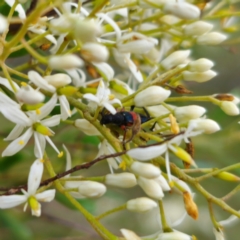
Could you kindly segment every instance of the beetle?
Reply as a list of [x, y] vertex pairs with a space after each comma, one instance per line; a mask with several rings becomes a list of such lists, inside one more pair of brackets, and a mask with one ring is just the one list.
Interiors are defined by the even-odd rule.
[[[122, 111], [118, 112], [115, 114], [104, 114], [102, 111], [102, 117], [100, 121], [100, 122], [102, 125], [109, 124], [113, 124], [118, 126], [122, 129], [124, 130], [124, 134], [123, 143], [126, 143], [132, 140], [133, 137], [139, 132], [141, 128], [141, 124], [146, 122], [152, 119], [146, 109], [144, 107], [143, 109], [146, 114], [146, 116], [141, 114], [139, 114], [133, 111], [134, 107], [135, 106], [131, 106], [131, 110], [129, 111]], [[130, 129], [132, 130], [132, 134], [131, 138], [126, 141], [125, 142], [126, 132], [129, 128]]]

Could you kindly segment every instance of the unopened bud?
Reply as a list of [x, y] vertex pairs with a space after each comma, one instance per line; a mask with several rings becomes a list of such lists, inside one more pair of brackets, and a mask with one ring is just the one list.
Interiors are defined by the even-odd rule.
[[146, 197], [143, 197], [134, 199], [129, 200], [126, 204], [126, 208], [130, 211], [137, 212], [145, 212], [150, 210], [156, 207], [157, 207], [157, 203], [154, 201]]
[[174, 109], [174, 114], [179, 122], [186, 122], [192, 119], [196, 119], [201, 117], [206, 111], [206, 109], [200, 106], [194, 105], [190, 105], [188, 106], [178, 107]]
[[172, 91], [170, 91], [158, 86], [151, 86], [137, 94], [134, 98], [135, 107], [136, 106], [142, 107], [145, 106], [149, 106], [158, 105], [164, 101], [170, 96], [171, 92]]
[[136, 184], [137, 186], [137, 181], [135, 175], [131, 173], [119, 173], [117, 174], [107, 174], [105, 178], [105, 183], [109, 185], [124, 188], [130, 188], [135, 186]]
[[154, 179], [161, 187], [163, 191], [170, 191], [171, 189], [171, 188], [168, 183], [166, 179], [161, 175], [159, 176], [158, 177]]
[[159, 168], [150, 163], [143, 163], [135, 161], [130, 167], [130, 168], [132, 171], [134, 173], [146, 178], [155, 178], [159, 176], [161, 172]]
[[211, 70], [207, 70], [209, 71], [201, 72], [197, 72], [183, 71], [182, 76], [183, 76], [183, 80], [188, 81], [193, 81], [201, 83], [204, 82], [208, 81], [215, 77], [217, 74], [217, 73]]
[[151, 179], [147, 179], [143, 177], [139, 177], [138, 179], [138, 183], [139, 185], [144, 191], [147, 195], [155, 199], [161, 200], [163, 198], [164, 194], [161, 187], [160, 186], [155, 180]]
[[71, 54], [69, 54], [65, 55], [51, 56], [49, 59], [49, 67], [53, 69], [60, 69], [58, 70], [67, 69], [72, 69], [80, 67], [84, 64], [82, 60], [75, 55]]
[[121, 232], [124, 237], [124, 239], [129, 240], [141, 240], [141, 238], [140, 237], [136, 235], [137, 234], [132, 231], [126, 229], [122, 229], [120, 230]]
[[94, 43], [88, 42], [89, 43], [84, 44], [80, 52], [83, 58], [88, 61], [91, 62], [104, 62], [108, 60], [109, 54], [108, 49], [104, 46], [98, 43]]
[[7, 30], [8, 26], [8, 22], [6, 18], [2, 15], [0, 15], [0, 34]]
[[194, 219], [196, 220], [198, 217], [198, 208], [194, 201], [193, 200], [191, 194], [188, 192], [184, 192], [183, 195], [184, 202], [185, 208], [189, 216], [190, 216]]
[[171, 3], [166, 3], [163, 10], [168, 13], [170, 13], [180, 18], [185, 19], [195, 19], [200, 17], [200, 9], [192, 4], [185, 2], [180, 1], [178, 2]]
[[197, 21], [195, 22], [194, 22], [185, 26], [184, 29], [184, 34], [190, 36], [190, 35], [193, 36], [199, 36], [204, 34], [210, 31], [213, 27], [213, 25], [209, 23], [202, 21]]
[[210, 119], [192, 119], [194, 120], [190, 120], [188, 126], [189, 128], [191, 124], [191, 126], [194, 131], [201, 131], [206, 134], [211, 134], [215, 132], [220, 130], [220, 127], [217, 122], [214, 121]]
[[93, 198], [102, 196], [106, 191], [106, 189], [105, 185], [102, 184], [97, 182], [91, 181], [81, 181], [81, 183], [78, 187], [78, 189], [79, 193], [85, 197], [89, 198]]
[[211, 61], [205, 58], [200, 58], [202, 59], [199, 59], [195, 61], [190, 62], [188, 66], [188, 70], [192, 72], [204, 72], [210, 70], [214, 65], [215, 64]]
[[169, 116], [171, 128], [171, 132], [174, 134], [178, 134], [180, 130], [175, 117], [171, 114]]
[[187, 59], [191, 52], [190, 50], [180, 50], [172, 53], [161, 62], [162, 67], [167, 70], [168, 70], [181, 64], [185, 62], [186, 58]]
[[228, 101], [221, 101], [220, 106], [221, 109], [228, 115], [232, 116], [239, 115], [239, 109], [235, 103]]
[[70, 77], [67, 74], [59, 73], [58, 74], [50, 75], [44, 77], [44, 78], [48, 83], [49, 84], [55, 87], [56, 88], [62, 87], [71, 83], [72, 81]]
[[44, 101], [45, 97], [42, 93], [32, 88], [31, 86], [27, 85], [21, 87], [16, 94], [16, 97], [20, 102], [25, 103], [30, 105], [34, 105], [40, 103]]
[[220, 33], [216, 32], [209, 32], [211, 33], [207, 33], [198, 37], [197, 39], [197, 43], [201, 45], [217, 45], [224, 41], [227, 37], [224, 35]]
[[171, 151], [179, 158], [183, 161], [187, 163], [188, 164], [195, 166], [196, 166], [195, 162], [194, 161], [188, 152], [186, 151], [182, 148], [178, 146], [174, 145], [174, 150]]
[[223, 180], [233, 182], [239, 182], [240, 180], [240, 178], [237, 176], [231, 173], [224, 171], [219, 173], [213, 176]]

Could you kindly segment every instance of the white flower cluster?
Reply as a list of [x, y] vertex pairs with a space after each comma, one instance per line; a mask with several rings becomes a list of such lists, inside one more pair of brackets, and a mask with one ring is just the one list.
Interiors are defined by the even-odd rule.
[[[228, 38], [224, 34], [212, 31], [214, 24], [200, 19], [201, 11], [198, 6], [183, 0], [153, 0], [111, 1], [109, 5], [95, 11], [90, 3], [86, 6], [69, 1], [59, 1], [56, 5], [52, 0], [56, 16], [45, 16], [29, 21], [22, 4], [26, 1], [16, 1], [4, 0], [16, 12], [25, 25], [20, 31], [19, 45], [15, 44], [10, 52], [7, 47], [15, 42], [14, 38], [5, 48], [0, 47], [0, 51], [7, 56], [15, 49], [26, 47], [31, 56], [37, 60], [37, 68], [35, 63], [27, 69], [26, 74], [2, 65], [4, 77], [0, 77], [1, 90], [0, 95], [0, 113], [8, 120], [16, 125], [4, 140], [11, 142], [2, 153], [2, 157], [11, 156], [22, 150], [33, 135], [34, 141], [34, 154], [37, 159], [32, 165], [29, 175], [27, 189], [21, 189], [23, 195], [0, 196], [0, 208], [10, 208], [26, 202], [24, 210], [29, 203], [33, 215], [40, 216], [41, 206], [38, 201], [51, 201], [55, 195], [55, 189], [38, 192], [43, 172], [43, 161], [47, 141], [57, 153], [60, 158], [63, 154], [51, 140], [55, 133], [50, 129], [62, 123], [72, 125], [85, 134], [98, 137], [101, 141], [97, 157], [105, 155], [111, 171], [96, 181], [68, 175], [64, 177], [63, 188], [75, 198], [95, 198], [103, 196], [107, 190], [106, 185], [122, 188], [140, 187], [148, 197], [142, 196], [127, 201], [124, 206], [127, 210], [135, 212], [144, 212], [158, 207], [157, 201], [162, 201], [165, 191], [174, 190], [174, 183], [178, 184], [188, 214], [196, 219], [195, 203], [192, 199], [193, 194], [187, 184], [173, 175], [171, 171], [170, 153], [174, 155], [188, 166], [197, 167], [192, 155], [181, 146], [190, 144], [190, 139], [201, 134], [211, 134], [220, 130], [219, 123], [206, 117], [206, 108], [196, 105], [177, 106], [180, 101], [208, 101], [217, 105], [228, 115], [239, 115], [239, 98], [230, 94], [216, 94], [208, 96], [172, 96], [173, 91], [183, 94], [187, 92], [188, 81], [200, 83], [207, 82], [218, 75], [213, 69], [214, 63], [205, 57], [195, 60], [190, 59], [191, 47], [195, 45], [219, 45]], [[175, 230], [168, 233], [158, 233], [153, 239], [160, 240], [169, 239], [190, 240], [195, 238]], [[0, 14], [0, 34], [5, 37], [8, 31], [10, 20]], [[31, 45], [41, 45], [43, 40], [51, 46], [42, 57]], [[133, 231], [121, 229], [126, 240], [141, 239]], [[67, 162], [66, 171], [70, 171], [72, 163], [70, 154], [64, 145]], [[141, 131], [141, 124], [152, 128], [150, 132]], [[100, 122], [104, 115], [108, 117], [110, 125]], [[128, 111], [130, 106], [136, 106], [141, 114], [133, 111]], [[163, 158], [165, 162], [166, 175], [160, 168]], [[150, 116], [142, 116], [141, 108], [149, 112]], [[22, 83], [14, 78], [15, 75], [26, 79]], [[223, 235], [221, 231], [214, 228], [215, 236]], [[30, 37], [29, 41], [22, 40], [24, 33]], [[131, 14], [128, 8], [135, 7]], [[39, 6], [38, 11], [44, 4], [44, 0]], [[177, 102], [171, 106], [169, 102]], [[60, 113], [56, 113], [59, 105]], [[131, 140], [126, 141], [125, 136]], [[121, 152], [125, 154], [114, 155]], [[41, 16], [40, 11], [36, 16]], [[184, 84], [183, 88], [179, 89]]]

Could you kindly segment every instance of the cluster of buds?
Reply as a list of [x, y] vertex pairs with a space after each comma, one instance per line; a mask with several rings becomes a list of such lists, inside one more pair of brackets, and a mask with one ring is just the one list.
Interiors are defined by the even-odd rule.
[[[119, 210], [142, 213], [160, 207], [158, 218], [162, 220], [161, 231], [154, 234], [150, 239], [161, 240], [167, 239], [192, 240], [196, 238], [175, 230], [175, 225], [167, 224], [162, 201], [169, 193], [180, 193], [185, 207], [185, 212], [194, 219], [198, 219], [198, 207], [193, 198], [189, 183], [196, 187], [202, 195], [232, 213], [238, 214], [228, 206], [217, 200], [201, 186], [200, 180], [213, 176], [226, 181], [239, 182], [239, 177], [225, 171], [198, 168], [198, 162], [194, 159], [192, 138], [205, 134], [212, 134], [220, 130], [219, 124], [214, 120], [207, 118], [207, 109], [199, 104], [188, 104], [187, 101], [210, 102], [218, 106], [229, 116], [239, 115], [238, 98], [231, 94], [215, 94], [207, 96], [184, 96], [192, 92], [188, 88], [189, 81], [204, 83], [214, 78], [218, 74], [212, 70], [214, 62], [206, 58], [195, 59], [191, 49], [194, 45], [219, 45], [227, 39], [226, 35], [212, 30], [214, 26], [208, 15], [204, 15], [205, 8], [193, 1], [179, 0], [134, 0], [96, 4], [93, 0], [77, 3], [70, 1], [52, 1], [50, 7], [48, 1], [33, 1], [29, 10], [24, 11], [26, 0], [12, 1], [4, 0], [12, 8], [7, 17], [0, 15], [0, 66], [2, 70], [0, 80], [0, 113], [8, 120], [16, 125], [4, 140], [11, 142], [2, 153], [2, 157], [13, 156], [26, 147], [32, 136], [34, 140], [34, 154], [36, 158], [30, 169], [28, 184], [21, 189], [23, 195], [15, 195], [11, 189], [4, 195], [0, 197], [0, 208], [11, 208], [23, 203], [29, 204], [33, 215], [41, 216], [41, 204], [37, 201], [51, 201], [55, 196], [55, 189], [46, 190], [51, 182], [57, 180], [56, 189], [67, 197], [96, 229], [104, 239], [116, 239], [113, 235], [99, 223], [99, 219]], [[53, 148], [60, 158], [63, 154], [53, 142], [55, 135], [51, 127], [67, 125], [87, 135], [90, 143], [99, 142], [96, 159], [73, 168], [70, 153], [64, 145], [67, 162], [65, 172], [56, 175], [52, 165], [52, 158], [46, 162], [48, 150], [47, 143]], [[123, 190], [137, 188], [143, 189], [140, 196], [125, 200], [124, 204], [95, 218], [82, 207], [74, 198], [82, 199], [106, 197], [109, 186]], [[88, 176], [73, 176], [72, 173], [80, 169], [86, 169], [101, 160], [106, 160], [110, 169], [101, 176], [94, 177]], [[18, 55], [21, 49], [26, 49], [33, 60], [27, 64], [12, 66], [7, 60], [14, 54]], [[136, 233], [126, 229], [120, 229], [126, 240], [141, 239]], [[211, 214], [216, 239], [224, 239], [220, 226]], [[217, 11], [224, 3], [212, 8], [208, 14], [223, 21], [222, 16]], [[12, 25], [16, 23], [24, 23], [16, 35], [12, 36]], [[48, 181], [41, 182], [45, 163], [50, 176]], [[192, 170], [206, 175], [194, 178], [187, 175]], [[230, 21], [232, 10], [223, 15]], [[20, 19], [11, 18], [15, 11]], [[206, 2], [206, 7], [211, 7], [211, 3]], [[180, 206], [172, 206], [173, 211]], [[37, 51], [38, 46], [42, 51]], [[184, 101], [184, 105], [178, 104]]]

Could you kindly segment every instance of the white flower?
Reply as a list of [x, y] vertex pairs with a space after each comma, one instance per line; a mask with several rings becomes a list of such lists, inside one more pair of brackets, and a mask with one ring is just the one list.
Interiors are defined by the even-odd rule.
[[[47, 22], [49, 19], [49, 18], [45, 16], [40, 18], [39, 18], [37, 22], [33, 24], [32, 24], [28, 27], [28, 31], [29, 31], [36, 34], [44, 34], [46, 31]], [[47, 34], [45, 37], [46, 39], [55, 45], [57, 44], [57, 40], [55, 38], [52, 34]]]
[[160, 169], [152, 164], [150, 163], [143, 163], [135, 161], [131, 164], [130, 168], [132, 172], [146, 178], [150, 178], [149, 179], [158, 177], [161, 173]]
[[183, 76], [183, 80], [188, 81], [193, 81], [201, 83], [204, 82], [208, 81], [215, 77], [217, 74], [217, 73], [211, 70], [206, 70], [208, 71], [201, 72], [197, 72], [183, 71], [182, 76]]
[[[108, 142], [105, 138], [100, 144], [99, 147], [99, 151], [97, 155], [97, 157], [104, 155], [107, 155], [116, 153], [116, 152], [113, 148]], [[114, 158], [107, 158], [107, 159], [111, 173], [113, 173], [113, 169], [118, 169], [118, 164], [121, 163], [121, 159], [120, 157], [116, 157]]]
[[216, 32], [209, 32], [211, 33], [207, 33], [198, 37], [197, 39], [197, 43], [203, 45], [215, 45], [219, 44], [225, 40], [226, 40], [227, 37], [223, 34]]
[[115, 186], [123, 188], [130, 188], [135, 186], [136, 184], [137, 186], [137, 181], [135, 175], [131, 173], [123, 172], [125, 173], [111, 174], [107, 174], [105, 178], [105, 183], [112, 186]]
[[29, 203], [32, 213], [32, 215], [39, 216], [41, 215], [41, 206], [39, 202], [37, 201], [48, 202], [49, 202], [53, 200], [55, 196], [55, 190], [47, 190], [43, 192], [37, 194], [37, 190], [40, 184], [41, 178], [42, 178], [43, 168], [43, 163], [38, 159], [36, 160], [35, 160], [30, 169], [30, 172], [28, 178], [28, 187], [26, 192], [24, 189], [21, 190], [24, 195], [18, 195], [0, 196], [0, 208], [2, 209], [11, 208], [19, 205], [25, 202], [24, 211], [25, 211]]
[[199, 36], [204, 34], [210, 31], [213, 27], [213, 25], [209, 23], [202, 21], [198, 21], [194, 22], [185, 26], [184, 29], [184, 34], [187, 35], [191, 35], [195, 36], [195, 35]]
[[134, 98], [135, 107], [136, 106], [142, 107], [145, 106], [149, 106], [158, 105], [164, 101], [170, 96], [171, 92], [170, 90], [167, 90], [159, 86], [150, 86], [137, 94]]
[[104, 82], [101, 80], [99, 83], [96, 95], [95, 95], [88, 93], [83, 95], [83, 99], [84, 98], [95, 103], [97, 105], [103, 107], [105, 107], [110, 113], [115, 114], [116, 112], [115, 108], [111, 105], [114, 104], [119, 104], [121, 107], [121, 101], [118, 99], [114, 98], [114, 96], [112, 96], [109, 89], [105, 87]]
[[71, 112], [69, 103], [65, 95], [58, 95], [57, 93], [57, 89], [71, 83], [71, 79], [68, 75], [64, 74], [56, 74], [49, 76], [41, 77], [37, 72], [33, 71], [28, 71], [28, 76], [31, 82], [32, 82], [38, 87], [55, 94], [53, 96], [58, 99], [60, 103], [61, 119], [64, 120], [71, 116]]
[[128, 201], [127, 200], [126, 207], [129, 211], [138, 212], [145, 212], [150, 210], [158, 206], [156, 202], [151, 199], [150, 199], [146, 197], [142, 197], [140, 198], [132, 199]]
[[80, 58], [75, 55], [71, 54], [65, 54], [67, 55], [63, 55], [51, 56], [49, 59], [49, 67], [53, 69], [65, 70], [74, 69], [80, 67], [81, 67], [85, 64], [84, 63]]
[[[60, 115], [56, 115], [46, 119], [42, 119], [47, 117], [54, 107], [55, 107], [57, 99], [55, 94], [48, 102], [35, 112], [27, 112], [27, 115], [15, 106], [9, 105], [0, 106], [0, 110], [3, 115], [9, 120], [14, 123], [16, 123], [16, 125], [5, 140], [13, 140], [3, 152], [1, 156], [11, 156], [13, 155], [25, 147], [32, 135], [34, 136], [35, 143], [34, 150], [35, 156], [40, 159], [42, 159], [46, 144], [47, 140], [49, 143], [59, 155], [61, 155], [59, 151], [49, 137], [53, 135], [53, 131], [48, 128], [54, 126], [59, 125], [60, 121]], [[27, 131], [22, 135], [20, 136], [25, 127], [28, 127]]]

